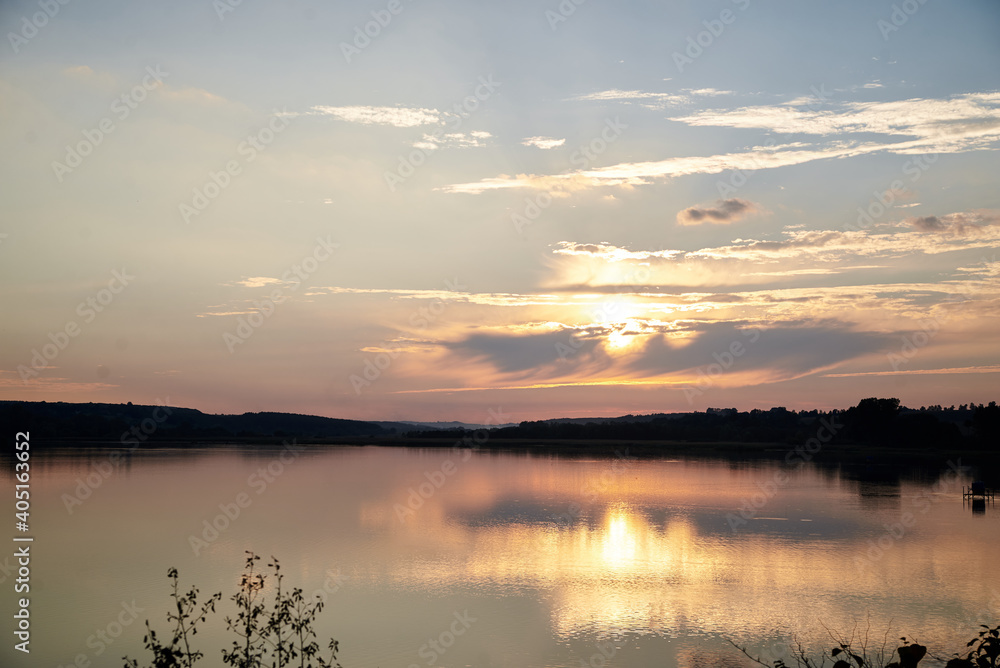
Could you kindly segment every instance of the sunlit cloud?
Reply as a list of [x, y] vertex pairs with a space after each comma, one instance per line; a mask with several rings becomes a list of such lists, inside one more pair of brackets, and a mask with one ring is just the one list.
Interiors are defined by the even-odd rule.
[[445, 147], [458, 148], [484, 147], [492, 137], [491, 133], [484, 131], [473, 131], [468, 133], [423, 134], [421, 139], [413, 143], [413, 147], [428, 150], [434, 150]]
[[565, 144], [566, 140], [565, 138], [560, 139], [544, 136], [535, 136], [526, 138], [521, 141], [522, 145], [535, 147], [541, 149], [552, 149], [557, 148]]
[[270, 277], [257, 276], [259, 277], [248, 277], [230, 284], [244, 287], [255, 288], [264, 287], [270, 285], [280, 285], [286, 282], [281, 279]]
[[439, 188], [442, 192], [476, 194], [492, 190], [514, 188], [532, 188], [540, 190], [579, 190], [596, 187], [648, 185], [659, 179], [700, 174], [716, 174], [728, 171], [751, 171], [791, 166], [822, 159], [849, 157], [882, 150], [885, 147], [874, 145], [847, 147], [841, 146], [822, 149], [802, 150], [802, 143], [767, 147], [758, 147], [754, 150], [722, 155], [679, 157], [656, 161], [618, 164], [604, 167], [553, 175], [521, 174], [515, 176], [503, 175], [474, 182], [454, 184]]
[[931, 369], [906, 369], [843, 373], [828, 373], [823, 376], [841, 378], [871, 376], [914, 375], [942, 375], [965, 374], [977, 374], [1000, 373], [1000, 365], [986, 365], [984, 366], [956, 367]]
[[[1000, 240], [1000, 227], [996, 212], [987, 211], [949, 214], [932, 220], [920, 219], [905, 226], [882, 232], [871, 230], [824, 230], [784, 229], [776, 239], [738, 239], [726, 246], [708, 247], [687, 251], [677, 249], [631, 250], [604, 243], [559, 242], [554, 248], [556, 284], [582, 286], [642, 283], [661, 286], [750, 285], [782, 277], [849, 273], [889, 267], [871, 260], [899, 259], [917, 255], [940, 255], [954, 251], [993, 248]], [[942, 233], [926, 235], [927, 230]]]
[[605, 243], [597, 244], [584, 244], [564, 241], [557, 244], [553, 252], [558, 255], [583, 256], [598, 258], [610, 262], [618, 262], [626, 260], [646, 260], [652, 258], [669, 258], [680, 255], [683, 251], [675, 250], [643, 251], [631, 251]]
[[385, 125], [400, 128], [407, 128], [438, 124], [443, 121], [444, 115], [435, 109], [420, 108], [361, 106], [312, 106], [312, 111], [319, 114], [331, 116], [336, 119], [351, 123], [366, 125]]
[[88, 65], [78, 65], [65, 68], [62, 73], [70, 78], [80, 82], [94, 85], [103, 89], [109, 89], [118, 84], [118, 78], [109, 72], [103, 71], [96, 71]]

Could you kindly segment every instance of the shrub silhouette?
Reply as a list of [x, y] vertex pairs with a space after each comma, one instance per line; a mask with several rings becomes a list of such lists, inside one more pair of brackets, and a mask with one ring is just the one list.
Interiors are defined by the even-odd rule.
[[[828, 665], [827, 661], [832, 661], [832, 668], [918, 668], [918, 664], [929, 653], [925, 646], [916, 643], [910, 644], [905, 637], [901, 638], [902, 644], [886, 656], [887, 642], [880, 648], [868, 647], [866, 632], [859, 648], [852, 648], [851, 642], [843, 642], [818, 658], [809, 657], [800, 644], [792, 653], [793, 664], [788, 664], [782, 659], [777, 659], [770, 665], [749, 653], [746, 649], [729, 640], [742, 653], [757, 664], [766, 668], [823, 668]], [[981, 624], [985, 630], [979, 632], [978, 637], [968, 642], [966, 646], [972, 648], [964, 657], [957, 655], [946, 663], [946, 668], [1000, 668], [1000, 626], [993, 628]]]
[[[342, 668], [335, 660], [340, 644], [331, 638], [328, 645], [329, 658], [322, 657], [313, 626], [314, 619], [323, 608], [322, 600], [307, 602], [301, 588], [293, 588], [290, 593], [283, 590], [283, 577], [278, 560], [272, 556], [266, 567], [274, 572], [267, 576], [257, 570], [258, 556], [248, 551], [238, 590], [230, 599], [238, 607], [235, 618], [225, 617], [227, 628], [239, 638], [232, 643], [232, 650], [222, 650], [224, 664], [238, 668], [279, 668], [295, 666], [302, 668]], [[214, 610], [223, 593], [215, 593], [199, 607], [198, 600], [199, 589], [193, 587], [186, 595], [179, 592], [178, 573], [174, 567], [168, 570], [176, 611], [167, 612], [167, 620], [175, 624], [170, 642], [162, 642], [146, 620], [147, 632], [143, 639], [145, 648], [154, 656], [148, 668], [191, 668], [205, 654], [190, 648], [190, 640]], [[265, 580], [270, 577], [275, 581], [273, 599], [269, 603], [264, 594]], [[125, 656], [124, 661], [127, 668], [140, 668], [139, 661]]]

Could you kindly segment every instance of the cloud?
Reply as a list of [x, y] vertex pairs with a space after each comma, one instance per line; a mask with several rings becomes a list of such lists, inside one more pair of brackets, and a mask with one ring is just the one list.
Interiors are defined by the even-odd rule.
[[66, 68], [63, 70], [63, 74], [80, 82], [93, 84], [103, 89], [110, 89], [118, 85], [117, 79], [113, 74], [103, 71], [98, 72], [89, 66], [85, 65], [79, 65]]
[[677, 214], [677, 222], [682, 225], [697, 225], [703, 223], [713, 223], [726, 224], [738, 221], [753, 213], [757, 212], [760, 208], [754, 203], [744, 199], [732, 198], [731, 199], [719, 200], [714, 207], [690, 207]]
[[[942, 215], [937, 225], [924, 219], [919, 229], [912, 224], [885, 232], [871, 230], [787, 229], [765, 238], [738, 238], [724, 246], [706, 246], [689, 250], [673, 248], [629, 249], [606, 243], [584, 243], [563, 240], [555, 245], [551, 263], [552, 275], [545, 285], [549, 291], [558, 292], [567, 287], [584, 292], [608, 286], [630, 286], [639, 292], [656, 290], [669, 291], [731, 289], [730, 286], [782, 286], [811, 277], [809, 285], [832, 284], [840, 276], [851, 277], [848, 282], [871, 281], [900, 269], [910, 271], [915, 267], [939, 271], [945, 276], [954, 274], [956, 266], [949, 254], [977, 249], [993, 249], [1000, 241], [1000, 224], [985, 224], [1000, 219], [1000, 212], [982, 211]], [[940, 230], [933, 233], [921, 230]]]
[[755, 147], [749, 151], [722, 155], [678, 157], [657, 161], [618, 164], [600, 168], [552, 175], [521, 174], [516, 176], [501, 175], [476, 182], [453, 184], [439, 188], [442, 192], [470, 194], [477, 194], [491, 190], [513, 188], [533, 188], [541, 190], [580, 190], [588, 188], [608, 186], [632, 186], [647, 185], [658, 179], [700, 174], [714, 174], [730, 171], [751, 171], [797, 165], [821, 159], [850, 157], [882, 149], [871, 147], [838, 147], [823, 149], [801, 150], [804, 144], [796, 143], [771, 147]]
[[236, 285], [251, 288], [256, 288], [271, 285], [281, 285], [287, 282], [277, 278], [267, 277], [248, 277], [226, 285]]
[[582, 255], [610, 262], [618, 262], [626, 260], [646, 260], [652, 258], [669, 258], [681, 254], [683, 251], [673, 250], [649, 251], [631, 251], [605, 243], [589, 244], [562, 241], [557, 243], [554, 253], [560, 255]]
[[676, 104], [686, 104], [691, 100], [686, 96], [677, 94], [644, 92], [636, 90], [626, 91], [615, 89], [578, 96], [570, 99], [574, 101], [622, 101], [626, 102], [637, 101], [653, 101], [661, 105]]
[[586, 330], [565, 328], [555, 331], [522, 334], [496, 333], [473, 333], [454, 343], [445, 344], [452, 350], [467, 358], [490, 363], [498, 372], [525, 374], [531, 376], [543, 376], [560, 375], [577, 370], [583, 364], [596, 362], [605, 367], [608, 361], [601, 351], [601, 338]]
[[483, 131], [474, 131], [469, 133], [423, 134], [421, 140], [414, 142], [413, 147], [428, 150], [435, 150], [444, 147], [466, 148], [475, 147], [479, 147], [487, 145], [487, 140], [492, 138], [491, 133]]
[[396, 107], [352, 106], [333, 107], [329, 106], [311, 106], [314, 113], [328, 115], [346, 122], [368, 125], [386, 125], [401, 128], [406, 128], [437, 124], [443, 121], [443, 113], [433, 109]]
[[939, 232], [945, 230], [948, 226], [944, 223], [936, 216], [927, 216], [925, 217], [919, 217], [911, 219], [908, 222], [916, 229], [923, 232]]
[[945, 99], [914, 98], [905, 100], [881, 102], [847, 102], [836, 105], [830, 110], [817, 110], [786, 105], [744, 107], [731, 110], [709, 109], [671, 120], [693, 126], [763, 129], [784, 134], [842, 135], [867, 134], [915, 138], [925, 153], [937, 152], [933, 148], [939, 148], [943, 153], [981, 147], [1000, 138], [1000, 92], [959, 95]]
[[981, 366], [956, 367], [929, 369], [902, 369], [887, 371], [878, 371], [830, 374], [824, 374], [825, 377], [835, 377], [840, 378], [849, 377], [872, 376], [917, 375], [939, 375], [962, 374], [1000, 373], [1000, 365], [979, 365]]
[[234, 104], [225, 98], [203, 89], [190, 87], [181, 89], [175, 89], [163, 86], [161, 91], [164, 98], [174, 101], [214, 107]]
[[[720, 363], [719, 359], [731, 362], [727, 372], [767, 371], [772, 376], [770, 380], [789, 379], [824, 369], [861, 356], [881, 351], [898, 343], [898, 339], [892, 335], [851, 330], [846, 324], [834, 322], [806, 324], [801, 326], [785, 325], [762, 328], [739, 326], [732, 322], [696, 323], [694, 339], [680, 348], [661, 335], [649, 338], [642, 351], [629, 358], [629, 369], [644, 375], [685, 372]], [[743, 351], [739, 356], [733, 355], [732, 350]]]
[[683, 92], [696, 96], [706, 96], [711, 97], [735, 95], [735, 91], [724, 90], [720, 90], [712, 88], [702, 88], [700, 89], [683, 89]]
[[[584, 382], [658, 378], [662, 381], [687, 382], [697, 378], [697, 372], [730, 357], [731, 364], [724, 369], [724, 373], [755, 377], [759, 383], [785, 380], [832, 368], [842, 363], [899, 345], [894, 334], [853, 331], [846, 323], [832, 322], [786, 324], [759, 329], [734, 322], [690, 322], [680, 328], [677, 323], [640, 323], [571, 328], [565, 327], [550, 331], [524, 333], [496, 332], [476, 332], [444, 346], [464, 359], [489, 364], [499, 373], [534, 381], [558, 380]], [[608, 345], [609, 337], [637, 337], [640, 343], [629, 348], [628, 354], [619, 355]]]
[[566, 138], [559, 139], [543, 136], [534, 136], [522, 140], [520, 144], [527, 146], [532, 146], [541, 149], [551, 149], [559, 147], [565, 144]]
[[948, 234], [958, 236], [981, 233], [983, 228], [1000, 224], [1000, 212], [987, 210], [969, 212], [958, 212], [939, 217], [935, 216], [913, 217], [905, 221], [918, 231], [926, 233]]
[[710, 88], [691, 89], [687, 88], [678, 93], [660, 93], [635, 90], [627, 90], [613, 89], [592, 93], [571, 98], [572, 101], [609, 101], [629, 103], [637, 102], [642, 106], [652, 109], [661, 109], [674, 105], [687, 105], [692, 103], [694, 97], [714, 97], [734, 95], [733, 91]]

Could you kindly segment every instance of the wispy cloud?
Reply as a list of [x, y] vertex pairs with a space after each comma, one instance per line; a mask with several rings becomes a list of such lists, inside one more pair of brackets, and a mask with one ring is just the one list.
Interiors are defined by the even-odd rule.
[[[815, 111], [807, 106], [779, 105], [706, 110], [669, 119], [690, 126], [740, 128], [816, 136], [820, 142], [794, 142], [740, 152], [705, 156], [672, 157], [656, 161], [621, 163], [604, 167], [557, 174], [501, 175], [476, 182], [452, 184], [440, 189], [445, 192], [473, 194], [503, 188], [532, 188], [544, 190], [577, 190], [594, 187], [647, 185], [657, 180], [696, 174], [714, 174], [726, 171], [752, 171], [794, 166], [825, 159], [848, 158], [877, 153], [918, 154], [956, 153], [994, 147], [1000, 139], [1000, 92], [968, 94], [946, 99], [912, 99], [893, 102], [844, 103], [831, 110]], [[661, 95], [634, 91], [607, 91], [578, 99], [652, 99]]]
[[862, 372], [844, 373], [832, 373], [824, 374], [824, 376], [841, 378], [867, 376], [915, 375], [940, 375], [965, 374], [1000, 373], [1000, 365], [986, 365], [982, 366], [956, 367], [929, 369], [903, 369], [887, 371], [886, 370]]
[[346, 122], [368, 125], [386, 125], [401, 128], [406, 128], [437, 124], [443, 121], [444, 114], [438, 110], [421, 108], [366, 106], [314, 106], [310, 108], [315, 114], [327, 115]]
[[627, 260], [647, 260], [651, 258], [673, 258], [683, 253], [678, 250], [641, 251], [631, 251], [605, 243], [597, 244], [584, 244], [565, 241], [560, 241], [556, 246], [554, 253], [561, 255], [594, 257], [610, 262], [619, 262]]
[[651, 101], [663, 104], [686, 104], [690, 99], [686, 96], [674, 93], [663, 93], [645, 92], [637, 90], [626, 90], [613, 89], [582, 95], [570, 99], [574, 101], [621, 101], [625, 102], [640, 101]]
[[264, 287], [270, 285], [279, 285], [287, 282], [277, 278], [260, 276], [258, 277], [247, 277], [241, 280], [226, 284], [231, 285], [252, 288]]
[[687, 116], [676, 117], [671, 120], [695, 126], [765, 129], [784, 134], [841, 135], [862, 133], [919, 139], [929, 150], [939, 146], [943, 150], [958, 150], [982, 145], [1000, 138], [1000, 92], [966, 94], [945, 99], [918, 98], [888, 102], [845, 102], [825, 110], [780, 105], [745, 107], [729, 110], [716, 109], [700, 111]]
[[673, 105], [686, 105], [693, 102], [693, 98], [702, 97], [714, 97], [734, 95], [733, 91], [710, 88], [695, 89], [687, 88], [675, 93], [666, 93], [631, 90], [612, 89], [578, 96], [570, 99], [574, 101], [610, 101], [628, 103], [638, 102], [644, 106], [655, 108], [662, 108]]
[[428, 150], [434, 150], [447, 147], [460, 148], [484, 147], [492, 137], [491, 133], [484, 131], [473, 131], [468, 133], [424, 134], [421, 139], [413, 143], [413, 147]]

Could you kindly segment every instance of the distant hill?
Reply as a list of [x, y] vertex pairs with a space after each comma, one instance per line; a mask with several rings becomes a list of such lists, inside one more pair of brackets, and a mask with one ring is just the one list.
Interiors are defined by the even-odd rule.
[[499, 425], [492, 425], [469, 423], [457, 421], [418, 422], [414, 421], [380, 422], [373, 423], [400, 434], [418, 431], [435, 430], [468, 430], [472, 431], [482, 429], [490, 429], [500, 427], [516, 426], [517, 423], [510, 423]]
[[215, 415], [188, 408], [125, 404], [1, 401], [0, 406], [0, 427], [7, 433], [30, 430], [34, 441], [108, 440], [126, 442], [130, 445], [137, 441], [187, 441], [201, 439], [214, 440], [260, 438], [339, 438], [389, 436], [399, 431], [371, 422], [275, 412], [245, 413], [241, 415]]

